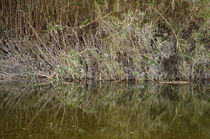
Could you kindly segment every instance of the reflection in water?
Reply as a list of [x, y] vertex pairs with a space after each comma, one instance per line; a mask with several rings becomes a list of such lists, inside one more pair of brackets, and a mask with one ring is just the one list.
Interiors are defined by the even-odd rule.
[[132, 139], [170, 139], [174, 138], [179, 139], [185, 139], [210, 138], [210, 91], [208, 85], [201, 86], [192, 84], [184, 85], [165, 85], [153, 84], [105, 83], [99, 84], [89, 83], [83, 84], [73, 83], [69, 85], [59, 85], [55, 86], [49, 85], [41, 86], [37, 86], [25, 84], [14, 84], [0, 85], [0, 138], [43, 138], [47, 139], [56, 138], [91, 138], [89, 139], [97, 138], [104, 139], [108, 138], [119, 139], [123, 138]]

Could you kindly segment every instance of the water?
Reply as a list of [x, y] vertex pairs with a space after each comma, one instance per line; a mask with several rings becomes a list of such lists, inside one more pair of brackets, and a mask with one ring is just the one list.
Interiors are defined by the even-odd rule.
[[36, 139], [51, 139], [55, 138], [66, 139], [199, 139], [210, 139], [210, 89], [208, 84], [204, 85], [193, 84], [179, 85], [148, 84], [114, 83], [104, 83], [98, 84], [89, 82], [84, 84], [74, 83], [67, 85], [39, 85], [15, 83], [5, 84], [0, 84], [0, 139], [27, 139], [31, 138]]

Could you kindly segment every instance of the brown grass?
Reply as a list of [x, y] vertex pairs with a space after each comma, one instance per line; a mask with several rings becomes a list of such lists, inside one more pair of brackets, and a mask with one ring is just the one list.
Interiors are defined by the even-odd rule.
[[[208, 8], [208, 1], [200, 0], [195, 2], [179, 0], [174, 0], [170, 1], [166, 0], [149, 1], [143, 0], [139, 1], [135, 0], [130, 1], [118, 0], [113, 1], [109, 0], [88, 0], [84, 1], [72, 0], [44, 0], [30, 1], [24, 0], [20, 1], [6, 0], [1, 0], [0, 4], [1, 46], [0, 52], [8, 58], [8, 55], [16, 59], [22, 64], [27, 66], [30, 71], [31, 77], [44, 77], [58, 81], [61, 80], [72, 79], [121, 80], [137, 79], [138, 80], [193, 80], [206, 78], [208, 76], [206, 72], [208, 69], [208, 57], [206, 49], [198, 39], [206, 23], [209, 19], [206, 15]], [[189, 65], [189, 69], [185, 69], [185, 65]], [[194, 32], [200, 32], [196, 36]]]

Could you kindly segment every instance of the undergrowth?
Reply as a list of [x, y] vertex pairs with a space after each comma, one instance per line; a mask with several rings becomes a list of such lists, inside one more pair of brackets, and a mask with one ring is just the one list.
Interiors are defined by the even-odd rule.
[[21, 70], [13, 69], [9, 68], [13, 75], [7, 73], [8, 67], [1, 66], [0, 78], [27, 77], [42, 77], [57, 81], [66, 80], [81, 80], [85, 79], [104, 80], [198, 80], [209, 79], [209, 2], [205, 0], [192, 1], [174, 0], [170, 1], [166, 0], [149, 1], [143, 0], [140, 1], [136, 0], [129, 1], [119, 0], [110, 1], [92, 0], [83, 1], [73, 0], [51, 0], [47, 1], [39, 0], [31, 2], [24, 0], [19, 1], [7, 0], [0, 1], [0, 18], [1, 32], [0, 51], [1, 65], [5, 65], [8, 61], [21, 64], [27, 67], [24, 76], [20, 75]]

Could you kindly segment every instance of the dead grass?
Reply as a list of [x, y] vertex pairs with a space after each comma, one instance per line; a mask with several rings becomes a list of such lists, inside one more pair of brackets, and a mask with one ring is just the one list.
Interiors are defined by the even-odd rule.
[[2, 0], [0, 3], [0, 14], [1, 36], [2, 55], [9, 55], [17, 60], [29, 69], [32, 77], [42, 77], [57, 81], [64, 80], [88, 79], [103, 80], [129, 80], [133, 79], [138, 80], [194, 80], [208, 78], [209, 60], [209, 55], [207, 54], [208, 46], [203, 47], [202, 42], [208, 43], [199, 40], [195, 32], [200, 32], [209, 19], [206, 15], [208, 8], [205, 0], [196, 1], [192, 2], [179, 0], [175, 1], [160, 0], [155, 2], [141, 1], [134, 0], [129, 2], [120, 0], [113, 1], [109, 0], [103, 1], [97, 0], [93, 1], [89, 0], [85, 1], [69, 0], [39, 0], [31, 2], [23, 1]]

